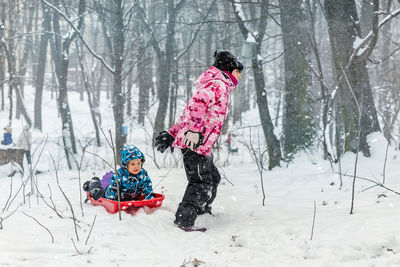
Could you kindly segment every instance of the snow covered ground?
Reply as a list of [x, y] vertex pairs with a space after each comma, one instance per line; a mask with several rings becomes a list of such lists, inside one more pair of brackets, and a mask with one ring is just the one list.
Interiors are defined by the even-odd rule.
[[[354, 214], [350, 215], [352, 177], [343, 176], [343, 185], [340, 189], [339, 174], [333, 172], [329, 162], [322, 160], [319, 154], [302, 154], [295, 158], [293, 163], [264, 173], [264, 185], [266, 193], [265, 206], [262, 206], [262, 193], [260, 179], [256, 165], [242, 147], [240, 155], [231, 156], [229, 165], [223, 164], [226, 153], [222, 149], [221, 158], [217, 163], [227, 179], [223, 179], [213, 206], [214, 216], [201, 215], [195, 225], [208, 228], [206, 232], [184, 232], [173, 225], [175, 211], [183, 195], [186, 185], [186, 178], [180, 162], [173, 168], [175, 160], [179, 161], [180, 153], [175, 151], [174, 158], [156, 153], [158, 163], [165, 167], [159, 169], [155, 166], [148, 136], [131, 124], [129, 140], [144, 152], [147, 158], [145, 166], [155, 186], [161, 181], [155, 191], [166, 195], [162, 208], [153, 211], [141, 209], [133, 216], [123, 213], [121, 222], [116, 214], [109, 214], [102, 208], [84, 202], [81, 212], [78, 170], [67, 170], [62, 150], [58, 144], [61, 124], [57, 116], [55, 103], [46, 93], [44, 109], [44, 133], [33, 131], [35, 154], [32, 161], [36, 162], [46, 134], [49, 140], [36, 168], [43, 172], [36, 176], [40, 192], [49, 204], [51, 196], [62, 218], [46, 205], [42, 199], [32, 196], [24, 204], [18, 205], [23, 200], [20, 192], [8, 210], [4, 210], [10, 195], [10, 185], [12, 181], [12, 197], [16, 194], [21, 182], [21, 175], [7, 177], [14, 167], [7, 165], [0, 167], [0, 217], [4, 219], [0, 233], [0, 266], [223, 266], [400, 266], [400, 195], [377, 186], [366, 180], [356, 179], [356, 185]], [[386, 144], [380, 135], [369, 136], [373, 152], [372, 158], [359, 157], [357, 175], [368, 179], [382, 181]], [[70, 95], [70, 102], [76, 134], [84, 144], [85, 137], [93, 136], [87, 104], [78, 100], [78, 95]], [[386, 187], [400, 192], [400, 154], [389, 148], [386, 170]], [[96, 157], [86, 154], [81, 175], [83, 182], [95, 175], [101, 175], [110, 170]], [[51, 154], [60, 168], [58, 174], [60, 184], [71, 202], [78, 221], [78, 242], [69, 206], [57, 186]], [[355, 155], [350, 153], [342, 159], [342, 173], [353, 175]], [[110, 105], [103, 105], [104, 130], [113, 126]], [[104, 145], [102, 149], [88, 148], [109, 160], [110, 150]], [[18, 136], [23, 124], [14, 120], [14, 141]], [[5, 125], [8, 113], [0, 112], [0, 124]], [[95, 215], [96, 219], [89, 241], [85, 244]], [[314, 200], [316, 204], [315, 224], [311, 241], [314, 210]], [[52, 233], [54, 244], [48, 231], [27, 215], [32, 216]], [[30, 192], [30, 182], [24, 191]], [[333, 170], [338, 171], [339, 167], [335, 165]], [[32, 114], [33, 105], [28, 107]]]

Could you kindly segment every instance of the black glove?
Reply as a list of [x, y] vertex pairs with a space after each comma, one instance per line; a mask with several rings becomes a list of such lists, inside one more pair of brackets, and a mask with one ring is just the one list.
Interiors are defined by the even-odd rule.
[[83, 185], [83, 190], [86, 192], [90, 191], [89, 190], [90, 181], [86, 181]]
[[92, 197], [96, 200], [98, 200], [100, 198], [104, 198], [105, 194], [105, 190], [102, 188], [97, 188], [93, 190], [92, 190], [90, 194], [91, 194]]
[[88, 187], [91, 196], [96, 200], [97, 200], [102, 197], [104, 197], [105, 190], [103, 188], [100, 182], [98, 177], [93, 177], [90, 182], [89, 187], [89, 189]]
[[171, 152], [175, 151], [174, 150], [173, 146], [172, 148], [172, 144], [175, 140], [175, 138], [170, 134], [166, 131], [165, 130], [161, 132], [160, 132], [158, 136], [154, 139], [156, 139], [155, 146], [158, 148], [156, 149], [162, 153], [169, 147], [171, 148]]

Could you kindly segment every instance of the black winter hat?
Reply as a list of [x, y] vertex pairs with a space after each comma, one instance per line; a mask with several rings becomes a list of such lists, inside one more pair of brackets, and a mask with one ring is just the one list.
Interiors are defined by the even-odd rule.
[[244, 66], [243, 65], [234, 55], [227, 50], [223, 50], [217, 49], [214, 54], [214, 61], [213, 66], [223, 71], [229, 71], [231, 74], [234, 69], [238, 69], [240, 73], [242, 71]]

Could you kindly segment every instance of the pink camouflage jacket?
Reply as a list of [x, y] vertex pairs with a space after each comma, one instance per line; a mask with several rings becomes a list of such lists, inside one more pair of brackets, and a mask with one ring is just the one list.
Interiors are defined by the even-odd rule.
[[169, 131], [175, 140], [172, 146], [178, 148], [186, 148], [183, 140], [187, 131], [197, 132], [202, 134], [203, 138], [202, 145], [193, 151], [206, 156], [211, 154], [212, 147], [220, 136], [222, 127], [226, 119], [230, 103], [229, 93], [236, 86], [231, 79], [226, 77], [217, 67], [211, 67], [198, 77], [195, 83], [197, 89], [192, 98], [188, 101], [187, 105], [179, 119]]

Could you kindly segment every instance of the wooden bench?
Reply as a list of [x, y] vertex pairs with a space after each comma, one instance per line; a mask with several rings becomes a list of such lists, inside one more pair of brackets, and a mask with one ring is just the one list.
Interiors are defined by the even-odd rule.
[[0, 146], [0, 166], [3, 165], [7, 164], [11, 161], [17, 163], [23, 170], [23, 165], [24, 149], [22, 148], [8, 147], [4, 146]]

